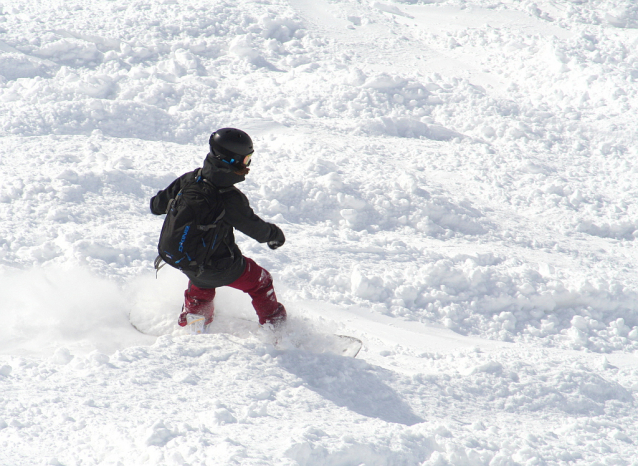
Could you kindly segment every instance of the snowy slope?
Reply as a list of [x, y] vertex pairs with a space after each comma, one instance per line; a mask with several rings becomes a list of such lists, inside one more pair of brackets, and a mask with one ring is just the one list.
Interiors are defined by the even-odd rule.
[[[630, 0], [487, 1], [365, 0], [158, 1], [12, 0], [0, 4], [0, 318], [0, 465], [272, 464], [326, 465], [637, 464], [638, 310], [637, 238], [638, 7]], [[161, 220], [148, 212], [148, 197], [203, 161], [209, 132], [224, 125], [242, 128], [255, 140], [254, 168], [242, 186], [258, 215], [283, 227], [288, 241], [276, 252], [238, 234], [241, 250], [273, 273], [278, 296], [292, 316], [286, 334], [276, 347], [268, 330], [258, 328], [248, 298], [232, 290], [220, 290], [211, 335], [187, 336], [175, 325], [186, 279], [165, 267], [156, 279], [152, 266]], [[365, 346], [356, 360], [329, 352], [334, 332], [361, 337]]]

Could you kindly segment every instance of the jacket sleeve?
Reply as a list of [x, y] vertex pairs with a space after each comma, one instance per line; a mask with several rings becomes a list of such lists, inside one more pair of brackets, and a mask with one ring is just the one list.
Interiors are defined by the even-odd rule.
[[283, 242], [285, 239], [283, 232], [277, 225], [266, 222], [255, 214], [253, 210], [250, 206], [247, 197], [238, 189], [234, 187], [225, 193], [223, 198], [226, 210], [224, 220], [238, 230], [243, 233], [261, 243], [265, 243], [271, 241], [278, 241]]
[[186, 183], [192, 178], [194, 178], [196, 171], [186, 173], [173, 181], [166, 189], [158, 191], [156, 195], [151, 198], [150, 203], [150, 207], [151, 213], [158, 215], [162, 215], [166, 213], [169, 201], [175, 197]]

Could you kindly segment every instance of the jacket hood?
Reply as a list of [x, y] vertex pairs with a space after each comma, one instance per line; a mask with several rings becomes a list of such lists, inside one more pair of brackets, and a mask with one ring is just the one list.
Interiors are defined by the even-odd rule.
[[204, 162], [202, 169], [202, 176], [212, 184], [220, 188], [230, 187], [237, 183], [241, 182], [245, 180], [245, 176], [236, 174], [228, 165], [216, 158], [209, 153]]

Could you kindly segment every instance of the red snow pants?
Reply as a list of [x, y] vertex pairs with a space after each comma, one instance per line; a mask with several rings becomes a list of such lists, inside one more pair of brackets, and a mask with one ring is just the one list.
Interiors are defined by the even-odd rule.
[[[261, 267], [249, 258], [245, 258], [246, 266], [242, 275], [229, 286], [247, 293], [252, 299], [253, 306], [258, 316], [260, 324], [271, 323], [277, 326], [285, 321], [287, 315], [284, 306], [278, 302], [274, 290], [272, 276], [267, 270]], [[184, 309], [178, 320], [178, 325], [186, 326], [186, 314], [191, 313], [205, 316], [205, 326], [213, 321], [214, 313], [213, 301], [216, 293], [216, 288], [200, 288], [189, 282], [188, 287], [185, 293]]]

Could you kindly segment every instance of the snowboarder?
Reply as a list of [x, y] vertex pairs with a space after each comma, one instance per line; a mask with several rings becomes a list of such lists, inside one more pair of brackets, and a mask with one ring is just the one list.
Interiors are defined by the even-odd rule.
[[201, 181], [213, 186], [218, 193], [217, 202], [222, 202], [219, 208], [225, 210], [219, 220], [220, 226], [216, 231], [221, 238], [216, 239], [217, 244], [198, 271], [182, 270], [189, 279], [182, 311], [178, 319], [179, 326], [189, 325], [192, 333], [201, 333], [204, 327], [212, 322], [214, 315], [213, 300], [218, 287], [229, 286], [245, 292], [250, 296], [261, 325], [269, 323], [278, 328], [286, 319], [286, 309], [276, 298], [271, 274], [248, 257], [244, 257], [234, 240], [234, 228], [261, 243], [266, 243], [273, 250], [283, 246], [286, 237], [278, 226], [264, 221], [253, 212], [247, 197], [234, 185], [245, 180], [253, 153], [253, 143], [248, 134], [241, 130], [233, 128], [222, 128], [212, 133], [209, 140], [210, 151], [205, 158], [202, 168], [186, 173], [175, 180], [165, 189], [160, 191], [150, 201], [150, 211], [156, 215], [165, 214], [176, 197], [186, 185]]

